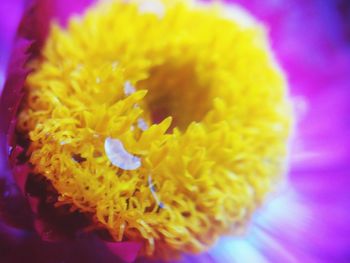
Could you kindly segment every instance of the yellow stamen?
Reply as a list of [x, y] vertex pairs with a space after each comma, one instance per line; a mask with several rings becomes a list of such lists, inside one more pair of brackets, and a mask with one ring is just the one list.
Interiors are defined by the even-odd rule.
[[284, 172], [288, 140], [292, 118], [284, 78], [271, 55], [263, 28], [255, 22], [245, 23], [218, 4], [212, 5], [200, 5], [191, 1], [171, 0], [150, 1], [136, 0], [126, 1], [116, 0], [112, 2], [101, 2], [90, 10], [81, 18], [71, 20], [67, 30], [54, 24], [40, 58], [30, 62], [33, 69], [25, 85], [27, 95], [20, 114], [17, 130], [30, 141], [28, 152], [35, 173], [45, 176], [58, 192], [59, 198], [57, 205], [68, 204], [91, 217], [95, 225], [105, 228], [116, 241], [133, 240], [144, 242], [142, 254], [162, 258], [171, 257], [181, 252], [201, 252], [208, 248], [219, 236], [243, 227]]

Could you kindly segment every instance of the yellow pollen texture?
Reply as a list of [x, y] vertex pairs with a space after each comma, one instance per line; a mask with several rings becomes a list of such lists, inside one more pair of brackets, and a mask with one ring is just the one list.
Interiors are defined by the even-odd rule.
[[29, 143], [27, 153], [34, 173], [45, 177], [58, 193], [57, 206], [66, 205], [90, 216], [93, 228], [107, 230], [114, 241], [138, 241], [143, 244], [140, 256], [168, 259], [183, 253], [197, 253], [205, 251], [222, 235], [236, 233], [246, 225], [253, 212], [261, 205], [268, 193], [272, 191], [285, 171], [288, 141], [292, 119], [285, 79], [271, 54], [263, 27], [233, 7], [176, 0], [142, 1], [130, 0], [100, 1], [81, 17], [73, 18], [65, 29], [53, 24], [42, 54], [28, 65], [32, 70], [25, 84], [26, 95], [19, 114], [17, 130]]

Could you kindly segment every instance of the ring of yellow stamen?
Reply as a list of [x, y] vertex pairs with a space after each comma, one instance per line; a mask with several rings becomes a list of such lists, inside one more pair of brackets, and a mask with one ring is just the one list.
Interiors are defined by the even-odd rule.
[[189, 1], [158, 1], [157, 12], [151, 13], [146, 1], [116, 1], [102, 2], [86, 13], [84, 17], [70, 21], [68, 29], [53, 26], [41, 56], [29, 65], [35, 70], [29, 76], [25, 86], [27, 94], [19, 116], [17, 130], [30, 141], [28, 152], [34, 173], [43, 175], [52, 183], [59, 195], [57, 205], [68, 204], [91, 217], [96, 227], [104, 227], [116, 241], [133, 240], [144, 242], [142, 254], [165, 258], [183, 252], [200, 252], [208, 248], [219, 236], [242, 227], [284, 171], [291, 116], [284, 78], [270, 54], [263, 28], [256, 23], [243, 23], [218, 5], [199, 5]]

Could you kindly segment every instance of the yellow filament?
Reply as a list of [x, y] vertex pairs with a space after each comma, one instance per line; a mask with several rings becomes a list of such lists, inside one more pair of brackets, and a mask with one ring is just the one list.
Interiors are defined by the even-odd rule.
[[[207, 249], [220, 236], [242, 228], [284, 172], [288, 140], [292, 117], [288, 100], [285, 80], [270, 53], [263, 28], [255, 22], [245, 24], [220, 5], [200, 5], [192, 1], [170, 0], [156, 1], [163, 9], [152, 12], [143, 6], [151, 1], [128, 1], [117, 0], [110, 2], [100, 2], [80, 18], [71, 20], [66, 30], [54, 24], [40, 57], [29, 65], [33, 70], [25, 83], [26, 97], [21, 109], [17, 130], [30, 141], [28, 152], [35, 173], [45, 176], [58, 192], [59, 198], [57, 205], [68, 204], [82, 212], [91, 215], [93, 225], [105, 228], [116, 241], [133, 240], [143, 242], [142, 255], [166, 258], [175, 256], [180, 252], [198, 253]], [[124, 170], [112, 164], [105, 152], [104, 144], [107, 137], [119, 140], [128, 152], [141, 160], [141, 166], [134, 170]], [[125, 92], [125, 85], [135, 88], [135, 92]], [[137, 124], [141, 121], [147, 126], [142, 128]]]

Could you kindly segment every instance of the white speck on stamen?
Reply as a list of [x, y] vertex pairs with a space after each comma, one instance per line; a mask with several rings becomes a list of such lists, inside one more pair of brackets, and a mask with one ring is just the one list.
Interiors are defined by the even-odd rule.
[[104, 148], [105, 146], [105, 151], [108, 158], [113, 165], [124, 170], [133, 170], [138, 169], [141, 165], [141, 159], [133, 155], [126, 151], [123, 144], [120, 140], [108, 137], [105, 141]]
[[148, 179], [148, 185], [150, 189], [151, 193], [157, 204], [160, 208], [165, 208], [164, 202], [163, 204], [159, 199], [158, 195], [157, 195], [155, 190], [154, 187], [151, 176], [149, 174]]
[[73, 73], [80, 73], [83, 68], [83, 65], [82, 64], [78, 64], [73, 71]]
[[147, 130], [149, 128], [147, 123], [146, 123], [144, 119], [140, 118], [137, 120], [138, 127], [143, 131]]
[[112, 69], [115, 70], [116, 70], [119, 64], [118, 61], [114, 61], [112, 64]]
[[99, 84], [101, 83], [101, 80], [98, 76], [96, 79], [96, 83]]
[[127, 94], [127, 96], [132, 94], [136, 91], [132, 84], [131, 85], [130, 81], [126, 81], [124, 84], [124, 92], [126, 96]]
[[139, 12], [145, 14], [155, 14], [159, 17], [163, 17], [165, 12], [165, 8], [163, 4], [159, 1], [155, 0], [151, 1], [146, 1], [142, 2], [139, 6]]
[[57, 103], [55, 104], [60, 104], [61, 103], [58, 97], [57, 96], [53, 96], [52, 98], [53, 102]]

